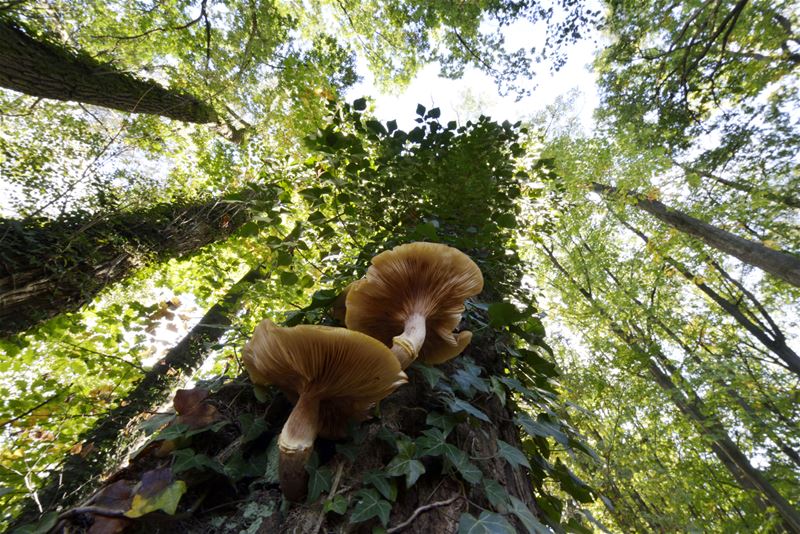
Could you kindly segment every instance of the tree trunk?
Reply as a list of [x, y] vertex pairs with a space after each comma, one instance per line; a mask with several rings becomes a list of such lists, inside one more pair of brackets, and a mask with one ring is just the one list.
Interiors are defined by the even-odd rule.
[[135, 269], [155, 257], [160, 260], [184, 255], [212, 242], [225, 238], [248, 219], [247, 211], [241, 204], [214, 201], [194, 204], [160, 205], [140, 211], [113, 214], [105, 218], [76, 217], [53, 222], [0, 220], [0, 337], [22, 332], [42, 321], [64, 312], [73, 311], [88, 303], [103, 287], [122, 279]]
[[[633, 192], [625, 193], [635, 200], [635, 205], [665, 223], [683, 232], [698, 238], [707, 244], [746, 263], [757, 267], [795, 286], [800, 287], [800, 259], [790, 254], [771, 249], [761, 244], [740, 237], [676, 210], [670, 209], [661, 202], [644, 198]], [[593, 191], [606, 195], [613, 195], [619, 192], [617, 188], [593, 182]]]
[[[52, 476], [53, 483], [37, 492], [38, 500], [44, 509], [53, 509], [75, 501], [94, 487], [98, 479], [112, 467], [120, 463], [137, 437], [132, 431], [140, 416], [163, 404], [176, 387], [186, 380], [203, 362], [212, 350], [212, 346], [224, 335], [239, 307], [240, 299], [263, 274], [259, 267], [249, 270], [228, 292], [224, 297], [207, 312], [196, 326], [152, 368], [118, 406], [100, 418], [93, 428], [87, 431], [79, 441], [84, 447], [91, 446], [88, 455], [69, 454], [57, 473]], [[29, 520], [39, 512], [30, 500], [24, 511], [17, 519], [20, 524]]]
[[[533, 494], [535, 482], [526, 468], [508, 461], [500, 451], [500, 440], [522, 450], [516, 419], [519, 412], [509, 392], [504, 395], [504, 401], [492, 390], [471, 397], [470, 404], [487, 415], [488, 421], [465, 416], [453, 418], [454, 427], [446, 440], [454, 450], [465, 453], [478, 471], [479, 482], [463, 480], [445, 454], [417, 456], [425, 472], [407, 489], [403, 477], [395, 479], [397, 494], [390, 507], [387, 532], [456, 533], [464, 512], [492, 508], [483, 488], [486, 480], [493, 480], [523, 508], [516, 508], [534, 521], [541, 516]], [[339, 444], [319, 438], [314, 445], [322, 468], [331, 473], [335, 481], [327, 492], [329, 498], [336, 494], [346, 495], [353, 504], [358, 498], [358, 488], [368, 488], [365, 478], [371, 472], [384, 472], [398, 453], [397, 440], [419, 439], [423, 432], [435, 429], [428, 416], [436, 413], [448, 415], [446, 388], [432, 387], [426, 369], [415, 365], [408, 369], [409, 381], [380, 404], [379, 416], [359, 425], [354, 432], [362, 438], [351, 437]], [[370, 532], [377, 518], [349, 525], [350, 517], [321, 511], [325, 500], [293, 505], [286, 513], [281, 512], [283, 498], [276, 484], [265, 481], [262, 473], [260, 478], [250, 484], [221, 484], [218, 478], [201, 477], [194, 491], [215, 496], [213, 500], [176, 517], [169, 524], [170, 531], [221, 532], [226, 528], [212, 523], [216, 515], [204, 512], [204, 507], [225, 510], [225, 526], [253, 526], [253, 508], [269, 511], [258, 517], [258, 532], [328, 532], [345, 528], [350, 532]], [[83, 487], [101, 472], [98, 468], [127, 451], [115, 437], [128, 421], [153, 404], [153, 391], [158, 393], [158, 401], [164, 401], [166, 374], [157, 371], [157, 376], [146, 378], [129, 397], [130, 404], [116, 410], [102, 421], [87, 439], [109, 444], [90, 456], [91, 464], [77, 456], [69, 458], [61, 476], [53, 478], [64, 482], [43, 492], [44, 509], [62, 508], [75, 502], [79, 488]], [[254, 399], [250, 382], [236, 380], [209, 398], [237, 426], [235, 413], [243, 413], [260, 418], [263, 413], [267, 429], [254, 450], [262, 453], [279, 432], [292, 406], [281, 394], [275, 395], [266, 407]], [[463, 358], [472, 358], [480, 368], [482, 378], [503, 376], [507, 366], [507, 356], [499, 353], [497, 347], [503, 336], [488, 330], [474, 340], [462, 356], [438, 368], [443, 373], [439, 381], [454, 386], [449, 378], [462, 369]], [[218, 460], [242, 444], [240, 438], [228, 434], [220, 444], [213, 436], [199, 444], [192, 442], [192, 448]], [[141, 470], [151, 468], [154, 458], [141, 456], [123, 471], [113, 476], [112, 480], [140, 476]], [[155, 531], [163, 517], [143, 517], [140, 526], [144, 531]], [[195, 333], [199, 326], [173, 351], [183, 359], [182, 348], [197, 344]], [[505, 520], [519, 532], [530, 529], [509, 512]], [[230, 313], [220, 317], [204, 319], [204, 323], [218, 323]], [[204, 334], [218, 336], [222, 330], [216, 329]], [[165, 361], [162, 370], [177, 365]], [[208, 443], [223, 449], [203, 449]], [[196, 484], [197, 475], [186, 478]], [[141, 397], [148, 402], [132, 401]], [[241, 291], [248, 288], [240, 282]], [[518, 506], [509, 501], [509, 508]]]
[[165, 88], [155, 82], [141, 79], [119, 70], [112, 65], [100, 63], [86, 54], [72, 51], [50, 40], [33, 38], [30, 34], [7, 20], [0, 19], [0, 86], [33, 96], [89, 104], [127, 112], [157, 115], [185, 122], [202, 124], [219, 122], [217, 114], [211, 106], [186, 93]]
[[[551, 250], [544, 246], [544, 250], [554, 267], [568, 279], [584, 298], [608, 323], [609, 327], [616, 336], [632, 349], [646, 367], [659, 387], [664, 391], [680, 412], [695, 424], [700, 434], [709, 441], [713, 452], [743, 489], [757, 492], [760, 500], [767, 503], [775, 508], [788, 528], [793, 532], [800, 532], [800, 514], [769, 482], [759, 470], [752, 466], [749, 460], [729, 436], [727, 430], [717, 417], [707, 413], [700, 398], [692, 391], [688, 396], [676, 385], [671, 376], [678, 377], [681, 383], [686, 383], [678, 370], [670, 365], [668, 360], [654, 344], [644, 347], [640, 344], [643, 337], [627, 331], [598, 303], [591, 293], [581, 286], [558, 261]], [[660, 364], [668, 364], [669, 375], [662, 369]]]
[[[697, 277], [682, 263], [668, 256], [663, 256], [664, 260], [678, 271], [686, 279], [692, 283], [725, 311], [785, 364], [786, 369], [800, 376], [800, 356], [792, 348], [787, 345], [785, 335], [780, 331], [772, 320], [768, 319], [773, 331], [768, 331], [748, 318], [740, 308], [741, 299], [734, 301], [727, 299], [705, 283], [702, 279]], [[618, 217], [621, 223], [648, 244], [649, 239], [645, 234]]]

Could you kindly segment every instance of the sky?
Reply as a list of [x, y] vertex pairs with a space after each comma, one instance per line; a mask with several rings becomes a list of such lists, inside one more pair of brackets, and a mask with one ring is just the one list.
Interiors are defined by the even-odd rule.
[[[445, 122], [455, 120], [463, 123], [484, 113], [499, 122], [507, 119], [512, 123], [525, 118], [553, 103], [558, 96], [565, 95], [577, 87], [580, 92], [575, 104], [584, 129], [591, 130], [593, 110], [600, 104], [595, 76], [591, 71], [591, 63], [599, 46], [588, 38], [567, 49], [567, 64], [558, 73], [550, 74], [546, 66], [542, 66], [542, 73], [532, 81], [535, 88], [530, 96], [518, 101], [512, 96], [501, 97], [494, 82], [489, 76], [474, 68], [468, 68], [462, 79], [454, 80], [439, 77], [439, 64], [431, 64], [422, 69], [407, 87], [392, 94], [382, 92], [376, 88], [364, 62], [359, 60], [357, 67], [362, 80], [348, 91], [346, 97], [350, 101], [363, 96], [371, 96], [374, 101], [374, 112], [381, 121], [397, 119], [399, 127], [405, 129], [413, 128], [414, 111], [418, 103], [428, 108], [439, 107], [442, 113], [440, 121]], [[540, 46], [545, 34], [540, 28], [524, 20], [511, 25], [503, 30], [509, 50], [523, 47]]]

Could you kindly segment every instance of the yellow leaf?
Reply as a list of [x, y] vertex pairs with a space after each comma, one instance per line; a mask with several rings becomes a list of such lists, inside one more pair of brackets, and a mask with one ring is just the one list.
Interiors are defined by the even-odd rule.
[[136, 494], [133, 499], [130, 509], [124, 515], [131, 518], [137, 518], [154, 511], [161, 510], [170, 515], [174, 515], [181, 497], [186, 492], [187, 488], [184, 481], [180, 480], [174, 482], [156, 494], [151, 496], [145, 497], [140, 494]]

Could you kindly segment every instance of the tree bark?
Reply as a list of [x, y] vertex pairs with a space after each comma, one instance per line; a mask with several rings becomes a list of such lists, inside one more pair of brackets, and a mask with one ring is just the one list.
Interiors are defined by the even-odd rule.
[[156, 115], [185, 122], [202, 124], [218, 122], [218, 116], [212, 106], [187, 93], [163, 87], [155, 82], [138, 78], [111, 65], [101, 63], [84, 53], [76, 53], [52, 41], [34, 38], [26, 31], [7, 20], [0, 19], [0, 86], [33, 96], [89, 104], [127, 112]]
[[20, 221], [0, 219], [0, 337], [16, 334], [58, 314], [75, 310], [87, 303], [104, 287], [122, 279], [135, 269], [153, 258], [161, 260], [184, 255], [212, 242], [225, 238], [247, 220], [248, 214], [242, 205], [216, 201], [188, 204], [160, 205], [140, 211], [113, 214], [104, 218], [79, 216], [42, 223], [38, 220]]
[[[77, 454], [68, 455], [59, 470], [51, 477], [52, 483], [36, 493], [39, 501], [45, 509], [54, 509], [58, 506], [74, 502], [93, 488], [99, 478], [112, 467], [120, 463], [136, 438], [133, 428], [140, 415], [152, 410], [165, 402], [171, 393], [199, 367], [212, 350], [212, 346], [221, 338], [231, 324], [231, 319], [238, 310], [241, 297], [250, 289], [253, 283], [264, 276], [261, 269], [257, 267], [246, 273], [217, 304], [210, 308], [197, 325], [150, 370], [118, 406], [100, 418], [96, 424], [80, 438], [79, 442], [85, 446], [91, 445], [91, 452], [84, 456]], [[38, 512], [32, 500], [17, 519], [18, 525], [31, 520]]]
[[[750, 265], [756, 266], [778, 278], [800, 288], [800, 259], [792, 255], [771, 249], [759, 243], [742, 238], [677, 210], [669, 208], [659, 201], [643, 198], [632, 191], [625, 194], [634, 199], [637, 207], [649, 213], [661, 221], [683, 232], [698, 238], [705, 243]], [[620, 193], [617, 188], [593, 182], [592, 187], [595, 192], [608, 196]]]
[[[568, 279], [584, 298], [607, 322], [612, 332], [632, 350], [647, 368], [657, 385], [664, 391], [680, 412], [695, 424], [700, 434], [710, 442], [712, 451], [743, 489], [756, 491], [760, 499], [775, 508], [791, 532], [800, 532], [800, 514], [769, 482], [759, 470], [752, 466], [748, 458], [731, 439], [724, 425], [715, 415], [708, 414], [699, 396], [691, 390], [688, 395], [673, 382], [672, 376], [677, 376], [682, 384], [687, 383], [677, 369], [669, 365], [669, 361], [655, 344], [641, 345], [642, 336], [627, 331], [619, 324], [610, 315], [585, 288], [580, 285], [560, 263], [551, 250], [544, 246], [544, 250], [554, 267]], [[669, 374], [660, 368], [665, 362], [668, 366]]]

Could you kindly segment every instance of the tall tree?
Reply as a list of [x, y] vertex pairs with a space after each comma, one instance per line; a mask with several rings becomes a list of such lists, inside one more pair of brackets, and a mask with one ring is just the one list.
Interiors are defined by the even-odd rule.
[[0, 86], [37, 97], [90, 104], [127, 112], [151, 114], [191, 123], [215, 123], [221, 120], [212, 106], [187, 93], [172, 89], [168, 89], [153, 81], [138, 78], [111, 65], [102, 63], [83, 52], [70, 50], [45, 36], [34, 37], [26, 30], [10, 21], [0, 18]]
[[241, 200], [222, 198], [204, 202], [165, 204], [134, 211], [92, 215], [73, 215], [57, 220], [0, 220], [0, 249], [4, 258], [0, 275], [0, 334], [7, 335], [21, 332], [50, 317], [76, 309], [88, 302], [103, 288], [124, 278], [135, 269], [150, 261], [183, 256], [205, 245], [228, 237], [249, 219], [248, 210]]
[[[633, 198], [636, 206], [676, 229], [698, 238], [707, 244], [735, 257], [748, 264], [756, 266], [773, 275], [800, 288], [800, 259], [787, 253], [771, 249], [762, 244], [745, 239], [679, 211], [669, 208], [658, 200], [645, 198], [631, 191], [622, 193]], [[593, 190], [608, 196], [620, 194], [618, 188], [598, 183], [592, 183]]]
[[[316, 150], [300, 170], [317, 178], [316, 185], [300, 192], [311, 214], [282, 237], [265, 240], [281, 268], [299, 254], [339, 287], [363, 274], [371, 257], [378, 251], [421, 237], [463, 247], [482, 268], [487, 287], [480, 300], [469, 304], [465, 324], [477, 332], [467, 352], [440, 370], [419, 364], [409, 369], [410, 382], [381, 404], [380, 417], [367, 422], [335, 446], [318, 439], [316, 460], [310, 464], [309, 503], [296, 505], [286, 517], [276, 513], [282, 496], [272, 486], [271, 470], [262, 468], [288, 412], [284, 397], [269, 392], [266, 406], [254, 398], [250, 384], [234, 381], [209, 398], [233, 433], [217, 434], [209, 427], [201, 440], [186, 439], [173, 457], [207, 458], [204, 465], [176, 463], [169, 473], [202, 492], [227, 488], [192, 513], [222, 505], [231, 525], [248, 520], [241, 498], [265, 504], [259, 522], [264, 529], [332, 528], [345, 522], [384, 526], [393, 532], [409, 527], [432, 532], [492, 528], [501, 532], [545, 529], [544, 523], [579, 526], [585, 519], [545, 482], [555, 482], [581, 503], [592, 499], [591, 490], [572, 473], [548, 442], [551, 438], [574, 453], [585, 448], [558, 414], [558, 395], [551, 381], [556, 369], [547, 364], [543, 330], [528, 293], [520, 288], [520, 260], [506, 249], [515, 240], [513, 204], [520, 189], [513, 159], [523, 154], [516, 143], [520, 134], [509, 124], [499, 125], [484, 118], [458, 132], [437, 122], [439, 111], [420, 108], [420, 125], [408, 133], [361, 116], [362, 103], [356, 102], [356, 112], [347, 107], [337, 111], [332, 123], [311, 142]], [[288, 315], [286, 323], [331, 321], [325, 310], [337, 296], [335, 290], [317, 290], [308, 305]], [[470, 199], [492, 198], [467, 214], [461, 208], [463, 199], [451, 195], [456, 186]], [[300, 282], [291, 270], [281, 271], [279, 277], [287, 286]], [[80, 508], [66, 511], [61, 517], [75, 520], [92, 511]], [[218, 475], [256, 484], [218, 484]], [[526, 305], [525, 313], [504, 299], [512, 298]], [[245, 315], [243, 319], [251, 325], [262, 317]], [[269, 487], [259, 497], [248, 488]]]
[[757, 490], [765, 502], [775, 507], [788, 528], [794, 531], [800, 530], [800, 512], [779, 493], [761, 472], [753, 466], [747, 457], [730, 437], [728, 431], [718, 417], [708, 413], [703, 401], [696, 392], [681, 387], [676, 382], [686, 384], [686, 380], [676, 368], [644, 331], [633, 324], [630, 329], [614, 320], [607, 310], [597, 301], [588, 288], [579, 283], [571, 273], [559, 262], [552, 249], [543, 244], [542, 248], [552, 264], [565, 279], [570, 283], [595, 311], [603, 317], [611, 331], [630, 348], [650, 373], [656, 383], [683, 414], [697, 425], [698, 430], [709, 442], [713, 452], [744, 490]]

